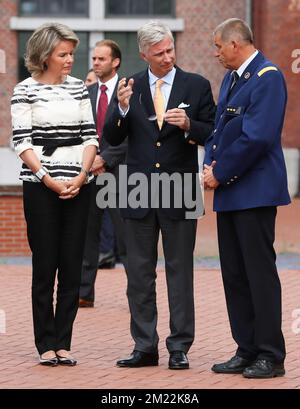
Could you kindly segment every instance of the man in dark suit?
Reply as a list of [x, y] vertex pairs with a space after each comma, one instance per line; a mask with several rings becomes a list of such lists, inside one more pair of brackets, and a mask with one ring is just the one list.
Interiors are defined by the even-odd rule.
[[[195, 190], [199, 177], [198, 172], [197, 145], [203, 145], [212, 130], [215, 111], [215, 107], [209, 82], [202, 76], [185, 72], [175, 65], [174, 39], [169, 28], [160, 22], [149, 22], [138, 31], [138, 40], [141, 56], [149, 65], [148, 69], [135, 75], [126, 83], [126, 79], [120, 80], [118, 88], [118, 103], [106, 123], [104, 135], [112, 145], [119, 145], [128, 134], [128, 150], [127, 167], [128, 177], [142, 174], [149, 186], [153, 177], [164, 174], [169, 176], [177, 174], [181, 177], [187, 174], [193, 175], [192, 190]], [[193, 262], [193, 254], [197, 221], [186, 217], [187, 208], [185, 204], [176, 207], [174, 198], [170, 196], [170, 205], [165, 206], [159, 196], [157, 208], [150, 203], [158, 191], [147, 190], [148, 204], [140, 208], [130, 203], [132, 191], [128, 185], [128, 206], [120, 210], [125, 220], [127, 240], [128, 270], [128, 297], [131, 315], [131, 333], [135, 343], [134, 350], [128, 358], [119, 360], [116, 365], [123, 367], [153, 366], [158, 364], [158, 346], [156, 292], [155, 288], [158, 236], [161, 231], [164, 252], [170, 314], [170, 334], [167, 338], [166, 343], [170, 354], [169, 369], [189, 369], [189, 363], [186, 355], [194, 340]], [[181, 188], [177, 185], [171, 193]]]
[[[109, 145], [107, 141], [102, 137], [104, 121], [113, 105], [112, 101], [116, 98], [116, 92], [118, 80], [117, 71], [121, 63], [121, 52], [119, 47], [113, 40], [104, 40], [96, 43], [93, 53], [93, 70], [98, 78], [97, 82], [88, 88], [92, 105], [93, 113], [99, 137], [99, 150], [91, 169], [96, 176], [106, 172], [110, 172], [117, 176], [118, 174], [118, 165], [124, 162], [127, 149], [127, 143], [125, 140], [120, 146], [114, 147]], [[82, 271], [79, 305], [81, 307], [94, 307], [95, 290], [94, 286], [98, 267], [99, 247], [101, 223], [104, 210], [98, 207], [96, 203], [96, 197], [100, 187], [96, 183], [96, 178], [92, 187], [92, 197], [90, 202], [90, 206]], [[117, 208], [111, 208], [109, 210], [115, 229], [118, 244], [121, 249], [123, 249], [122, 253], [125, 257], [126, 253], [125, 248], [124, 223]], [[122, 260], [124, 266], [126, 260]]]
[[284, 375], [285, 344], [281, 328], [281, 288], [275, 262], [276, 256], [273, 246], [275, 231], [276, 206], [289, 204], [290, 200], [287, 187], [287, 177], [281, 142], [281, 133], [284, 119], [287, 97], [285, 80], [279, 69], [260, 52], [255, 49], [251, 29], [244, 21], [237, 19], [229, 19], [215, 29], [216, 56], [224, 67], [230, 69], [225, 76], [220, 90], [215, 129], [206, 145], [204, 179], [206, 187], [214, 189], [214, 209], [217, 213], [218, 236], [222, 274], [230, 323], [233, 337], [238, 346], [235, 356], [226, 362], [213, 365], [212, 370], [218, 373], [241, 373], [248, 378], [268, 378]]

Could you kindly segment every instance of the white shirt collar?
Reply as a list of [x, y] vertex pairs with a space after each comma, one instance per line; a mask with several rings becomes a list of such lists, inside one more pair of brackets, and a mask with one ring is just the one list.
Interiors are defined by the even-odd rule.
[[174, 67], [173, 66], [172, 70], [167, 73], [164, 77], [160, 78], [159, 78], [152, 73], [149, 66], [148, 70], [149, 76], [149, 80], [150, 86], [154, 85], [158, 79], [160, 79], [164, 81], [166, 83], [172, 86], [175, 76], [176, 72], [176, 68]]
[[99, 87], [104, 84], [105, 85], [107, 86], [108, 90], [108, 91], [113, 92], [117, 83], [118, 79], [118, 74], [115, 74], [115, 76], [111, 78], [111, 79], [104, 83], [102, 83], [98, 78], [98, 83]]
[[258, 54], [258, 50], [256, 50], [244, 63], [240, 66], [238, 70], [235, 71], [238, 73], [238, 74], [240, 78], [247, 67], [257, 55]]

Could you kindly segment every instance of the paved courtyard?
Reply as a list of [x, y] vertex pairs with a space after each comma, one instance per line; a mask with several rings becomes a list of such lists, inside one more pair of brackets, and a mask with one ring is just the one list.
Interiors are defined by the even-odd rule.
[[[31, 270], [28, 262], [2, 258], [0, 268], [0, 389], [22, 388], [139, 389], [256, 389], [264, 388], [279, 389], [300, 388], [300, 256], [299, 221], [300, 200], [295, 200], [292, 206], [279, 210], [278, 231], [278, 241], [276, 245], [294, 254], [285, 254], [279, 257], [280, 263], [279, 267], [283, 290], [283, 328], [287, 343], [286, 376], [270, 380], [247, 380], [238, 375], [219, 375], [212, 373], [210, 369], [213, 363], [229, 358], [234, 353], [235, 347], [230, 334], [218, 261], [212, 247], [206, 253], [211, 259], [202, 258], [200, 247], [196, 260], [195, 283], [196, 317], [196, 339], [189, 354], [190, 370], [182, 371], [171, 371], [167, 369], [168, 355], [164, 341], [168, 333], [169, 314], [168, 313], [165, 277], [162, 261], [159, 265], [157, 284], [159, 319], [158, 328], [160, 338], [160, 363], [158, 367], [152, 367], [135, 369], [117, 368], [114, 362], [119, 358], [127, 355], [132, 349], [132, 342], [129, 333], [129, 315], [126, 294], [126, 276], [121, 266], [112, 270], [99, 270], [96, 285], [96, 301], [94, 309], [80, 309], [74, 327], [72, 351], [78, 360], [77, 367], [43, 367], [38, 364], [38, 356], [33, 342], [30, 293], [31, 289]], [[204, 243], [202, 235], [207, 234], [206, 243], [216, 245], [211, 237], [214, 233], [213, 218], [211, 213], [199, 222], [199, 241]], [[204, 263], [210, 259], [210, 265]]]

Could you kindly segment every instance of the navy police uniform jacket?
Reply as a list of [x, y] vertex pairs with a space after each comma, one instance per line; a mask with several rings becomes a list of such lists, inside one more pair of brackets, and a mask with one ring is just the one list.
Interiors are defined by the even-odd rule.
[[269, 206], [287, 205], [290, 201], [287, 186], [287, 177], [281, 142], [281, 136], [287, 99], [287, 92], [284, 78], [279, 69], [259, 52], [257, 56], [250, 63], [228, 96], [231, 83], [231, 71], [227, 72], [221, 86], [215, 122], [215, 129], [206, 143], [205, 163], [210, 165], [213, 161], [217, 161], [213, 171], [215, 177], [220, 183], [214, 194], [214, 211], [230, 211]]

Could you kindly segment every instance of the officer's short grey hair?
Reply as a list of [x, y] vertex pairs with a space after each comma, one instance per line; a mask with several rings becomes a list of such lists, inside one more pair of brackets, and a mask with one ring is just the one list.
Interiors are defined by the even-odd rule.
[[156, 20], [152, 20], [141, 27], [138, 31], [137, 35], [139, 50], [141, 52], [147, 52], [148, 47], [161, 41], [168, 36], [174, 43], [174, 38], [170, 29], [167, 25], [161, 22]]
[[216, 27], [214, 31], [214, 36], [218, 34], [221, 36], [222, 41], [226, 42], [234, 39], [238, 39], [241, 41], [248, 43], [253, 44], [253, 33], [249, 25], [243, 20], [236, 18], [231, 18], [226, 20]]

